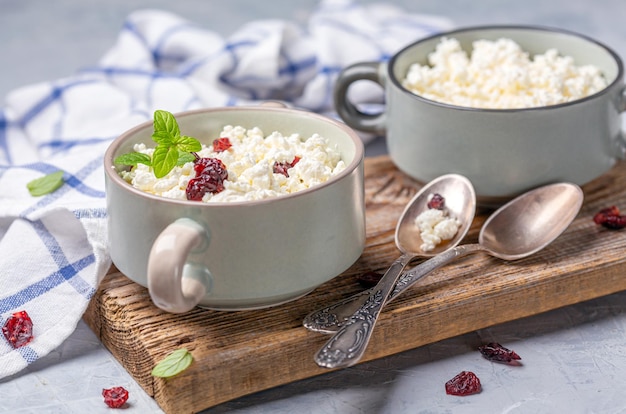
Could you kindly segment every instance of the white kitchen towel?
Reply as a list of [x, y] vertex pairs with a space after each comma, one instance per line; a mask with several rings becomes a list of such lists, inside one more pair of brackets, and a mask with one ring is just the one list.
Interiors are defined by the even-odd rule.
[[[332, 115], [332, 87], [337, 73], [347, 65], [359, 61], [382, 61], [413, 40], [452, 27], [448, 19], [410, 14], [386, 4], [361, 5], [351, 1], [328, 0], [318, 4], [305, 28], [289, 21], [271, 20], [250, 22], [226, 40], [218, 34], [166, 11], [144, 10], [133, 12], [124, 24], [116, 43], [98, 64], [65, 78], [21, 88], [9, 93], [0, 114], [0, 326], [16, 311], [26, 310], [32, 319], [34, 340], [25, 346], [15, 349], [0, 336], [0, 378], [14, 374], [59, 346], [74, 330], [110, 264], [107, 242], [104, 182], [102, 160], [106, 147], [120, 133], [150, 118], [157, 108], [174, 112], [205, 107], [253, 104], [268, 99], [278, 99], [312, 111]], [[64, 184], [57, 191], [38, 197], [31, 196], [27, 190], [27, 182], [58, 170], [63, 171]], [[361, 102], [382, 102], [381, 89], [373, 84], [360, 90], [352, 99]]]

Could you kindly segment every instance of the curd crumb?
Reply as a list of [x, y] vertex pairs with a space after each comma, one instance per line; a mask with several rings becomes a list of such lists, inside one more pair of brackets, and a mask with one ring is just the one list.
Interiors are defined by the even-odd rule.
[[429, 208], [418, 215], [415, 222], [419, 229], [421, 238], [423, 242], [420, 247], [424, 252], [428, 252], [434, 250], [436, 246], [444, 241], [452, 239], [456, 234], [462, 223], [457, 219], [448, 215], [447, 209], [443, 209]]

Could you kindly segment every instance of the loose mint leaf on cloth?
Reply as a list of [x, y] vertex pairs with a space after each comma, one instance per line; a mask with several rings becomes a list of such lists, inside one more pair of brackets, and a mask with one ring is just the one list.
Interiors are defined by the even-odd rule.
[[44, 195], [53, 192], [63, 185], [64, 181], [63, 180], [64, 171], [57, 171], [33, 180], [27, 183], [27, 187], [31, 195], [36, 197]]
[[193, 357], [189, 351], [185, 348], [181, 348], [172, 352], [156, 365], [151, 372], [151, 376], [166, 378], [172, 377], [187, 369], [193, 361]]

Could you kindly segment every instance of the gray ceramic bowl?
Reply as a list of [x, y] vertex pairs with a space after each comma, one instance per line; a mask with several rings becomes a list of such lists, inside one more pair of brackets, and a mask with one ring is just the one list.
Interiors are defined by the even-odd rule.
[[[498, 205], [531, 188], [558, 181], [567, 181], [582, 185], [605, 173], [624, 155], [624, 134], [620, 115], [626, 108], [623, 62], [614, 51], [599, 42], [582, 35], [558, 29], [524, 26], [486, 26], [456, 30], [420, 40], [402, 49], [387, 62], [362, 62], [347, 68], [340, 74], [335, 91], [335, 101], [338, 112], [347, 124], [358, 130], [386, 134], [389, 154], [401, 170], [421, 182], [427, 182], [445, 173], [458, 173], [469, 178], [475, 187], [479, 205]], [[412, 63], [428, 64], [428, 55], [433, 52], [443, 37], [457, 38], [466, 52], [471, 53], [473, 41], [484, 39], [495, 40], [502, 38], [512, 39], [531, 55], [544, 53], [551, 48], [556, 48], [560, 54], [573, 57], [577, 66], [592, 64], [601, 70], [609, 85], [604, 90], [582, 99], [557, 105], [523, 109], [479, 109], [436, 102], [410, 92], [401, 85]], [[347, 97], [348, 86], [359, 80], [369, 80], [380, 84], [386, 91], [386, 111], [376, 115], [363, 114]]]
[[293, 109], [261, 106], [207, 109], [175, 114], [181, 133], [195, 137], [209, 145], [225, 125], [240, 125], [247, 128], [258, 126], [267, 134], [277, 130], [284, 134], [299, 133], [305, 138], [317, 132], [339, 149], [347, 168], [327, 182], [293, 194], [255, 202], [209, 203], [163, 198], [137, 190], [121, 178], [113, 161], [119, 155], [131, 151], [135, 143], [151, 143], [152, 122], [147, 122], [125, 133], [115, 140], [107, 151], [104, 159], [107, 199], [109, 240], [112, 260], [119, 270], [131, 279], [148, 288], [155, 304], [169, 312], [185, 312], [197, 305], [219, 310], [239, 310], [273, 306], [302, 296], [345, 270], [355, 262], [363, 251], [365, 240], [365, 218], [363, 164], [364, 153], [362, 141], [350, 128], [333, 120], [313, 113]]

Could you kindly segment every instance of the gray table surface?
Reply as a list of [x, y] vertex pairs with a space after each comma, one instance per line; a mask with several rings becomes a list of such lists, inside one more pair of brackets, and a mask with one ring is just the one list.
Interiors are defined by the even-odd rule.
[[[531, 317], [466, 334], [399, 354], [248, 396], [208, 409], [206, 413], [403, 413], [626, 413], [626, 291]], [[0, 0], [0, 53], [1, 59], [0, 98], [17, 87], [70, 75], [78, 69], [95, 63], [113, 44], [125, 17], [134, 10], [147, 7], [169, 10], [227, 36], [244, 22], [264, 18], [279, 18], [304, 23], [317, 1], [311, 0], [274, 0], [270, 2], [198, 0], [107, 0]], [[0, 412], [23, 413], [90, 413], [109, 412], [100, 395], [102, 389], [121, 384], [131, 392], [127, 413], [162, 412], [159, 408], [103, 346], [82, 321], [71, 337], [56, 350], [17, 375], [0, 381]], [[613, 48], [621, 56], [626, 57], [626, 2], [622, 0], [412, 0], [396, 0], [391, 2], [411, 12], [448, 16], [459, 26], [498, 23], [540, 24], [573, 30], [591, 36]], [[475, 344], [493, 340], [505, 344], [520, 354], [524, 363], [520, 368], [488, 363], [475, 350]], [[482, 394], [464, 398], [447, 396], [443, 390], [444, 382], [462, 370], [473, 370], [483, 381]], [[379, 141], [368, 147], [369, 156], [385, 152], [384, 141]]]

